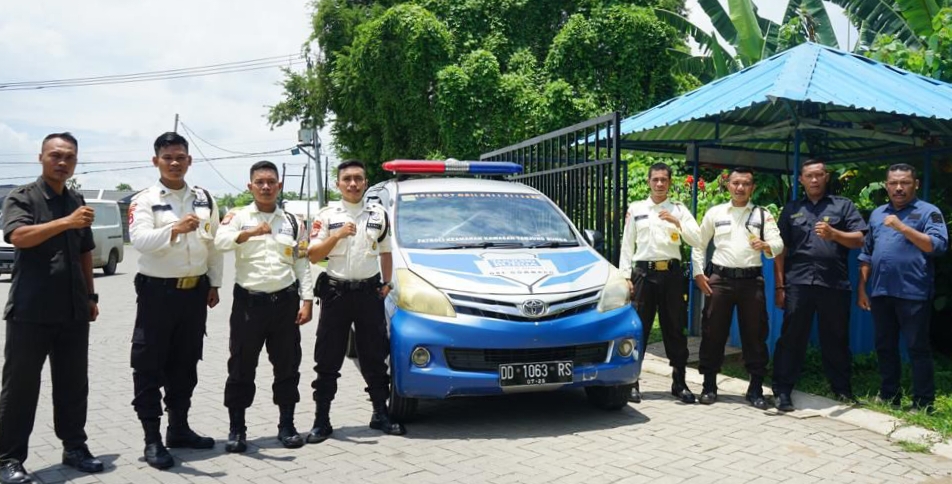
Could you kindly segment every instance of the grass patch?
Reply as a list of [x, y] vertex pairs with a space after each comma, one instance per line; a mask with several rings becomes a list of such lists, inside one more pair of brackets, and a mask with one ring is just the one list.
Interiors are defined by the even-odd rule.
[[[907, 363], [903, 364], [901, 385], [905, 394], [901, 409], [895, 409], [888, 405], [877, 405], [873, 401], [878, 394], [880, 382], [876, 353], [871, 353], [854, 356], [852, 383], [854, 392], [867, 408], [894, 416], [909, 424], [915, 425], [938, 432], [946, 439], [952, 437], [952, 360], [942, 355], [934, 355], [936, 392], [935, 413], [931, 415], [911, 410], [911, 366]], [[797, 390], [830, 398], [834, 397], [823, 373], [821, 356], [818, 348], [809, 347], [801, 377], [796, 386]], [[739, 355], [725, 359], [722, 373], [729, 376], [748, 380], [748, 374]], [[765, 385], [770, 386], [773, 369], [771, 360], [765, 380]]]
[[931, 450], [931, 446], [926, 444], [916, 442], [906, 441], [899, 441], [895, 444], [905, 452], [916, 453], [924, 453], [928, 454]]
[[650, 345], [654, 343], [662, 342], [663, 339], [658, 317], [656, 316], [651, 329], [651, 332], [648, 339], [647, 344]]

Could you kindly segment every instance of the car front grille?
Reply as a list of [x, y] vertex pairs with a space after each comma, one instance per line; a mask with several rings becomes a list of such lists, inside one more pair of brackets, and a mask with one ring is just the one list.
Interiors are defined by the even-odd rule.
[[453, 305], [454, 310], [458, 313], [484, 318], [489, 318], [517, 322], [536, 322], [562, 318], [587, 312], [596, 309], [601, 290], [592, 290], [563, 297], [542, 296], [548, 306], [546, 312], [539, 316], [532, 317], [524, 315], [520, 309], [520, 304], [529, 297], [524, 296], [519, 298], [509, 297], [501, 297], [495, 299], [451, 292], [447, 293]]
[[572, 361], [576, 366], [600, 363], [606, 360], [609, 347], [609, 342], [571, 346], [544, 348], [520, 349], [475, 349], [447, 348], [444, 352], [448, 365], [451, 369], [459, 371], [497, 371], [499, 364], [563, 361]]

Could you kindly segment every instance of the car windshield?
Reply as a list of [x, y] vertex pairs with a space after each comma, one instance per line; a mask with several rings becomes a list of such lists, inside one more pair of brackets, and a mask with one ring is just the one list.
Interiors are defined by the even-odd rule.
[[399, 245], [405, 248], [437, 249], [539, 247], [578, 246], [578, 241], [568, 222], [543, 195], [533, 194], [483, 192], [402, 193], [398, 200], [394, 227]]

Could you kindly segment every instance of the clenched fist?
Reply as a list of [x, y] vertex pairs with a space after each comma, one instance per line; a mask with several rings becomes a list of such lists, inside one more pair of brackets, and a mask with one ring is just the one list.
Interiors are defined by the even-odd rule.
[[73, 213], [66, 217], [67, 222], [70, 228], [75, 229], [80, 229], [90, 227], [94, 221], [95, 213], [91, 207], [87, 206], [80, 206]]

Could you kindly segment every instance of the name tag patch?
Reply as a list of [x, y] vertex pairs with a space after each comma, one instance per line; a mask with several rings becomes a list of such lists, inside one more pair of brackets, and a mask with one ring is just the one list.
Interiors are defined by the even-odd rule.
[[636, 221], [645, 219], [649, 218], [647, 214], [643, 214], [641, 215], [637, 215], [633, 217], [633, 220]]
[[714, 225], [716, 227], [729, 226], [731, 225], [731, 221], [729, 220], [724, 220], [720, 221], [716, 221]]

